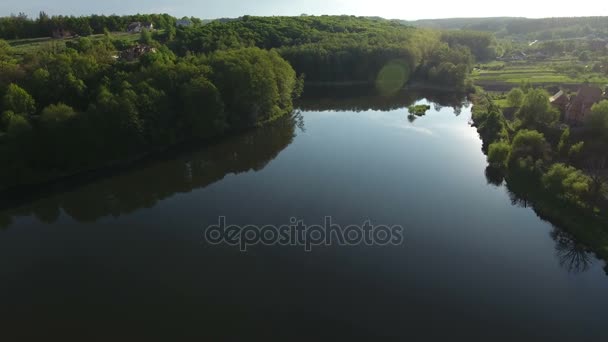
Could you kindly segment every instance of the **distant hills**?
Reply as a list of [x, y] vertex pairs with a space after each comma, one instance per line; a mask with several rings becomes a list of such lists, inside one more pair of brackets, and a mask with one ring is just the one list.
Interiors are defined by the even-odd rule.
[[393, 21], [408, 25], [425, 28], [446, 29], [460, 29], [490, 32], [494, 33], [499, 37], [524, 37], [528, 39], [538, 39], [542, 40], [553, 39], [563, 39], [592, 36], [600, 38], [608, 37], [608, 17], [572, 17], [532, 19], [517, 17], [495, 17], [493, 18], [462, 18], [440, 19], [427, 19], [414, 21], [398, 20]]

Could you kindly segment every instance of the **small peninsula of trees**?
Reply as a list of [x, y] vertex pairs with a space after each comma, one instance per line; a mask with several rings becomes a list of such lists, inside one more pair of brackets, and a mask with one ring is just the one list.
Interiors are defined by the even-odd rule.
[[571, 128], [559, 121], [559, 112], [551, 105], [546, 90], [526, 88], [512, 90], [507, 97], [510, 105], [516, 105], [515, 119], [507, 120], [500, 109], [487, 94], [477, 94], [473, 111], [473, 120], [483, 141], [492, 175], [501, 174], [509, 189], [518, 196], [525, 199], [526, 205], [532, 204], [539, 215], [562, 226], [598, 251], [604, 258], [608, 258], [608, 233], [605, 229], [608, 225], [608, 176], [606, 172], [608, 153], [608, 99], [595, 104], [582, 127]]

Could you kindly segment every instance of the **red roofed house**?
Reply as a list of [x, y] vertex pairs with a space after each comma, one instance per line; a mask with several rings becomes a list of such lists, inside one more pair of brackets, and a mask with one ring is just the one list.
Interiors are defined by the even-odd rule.
[[591, 111], [591, 107], [603, 99], [603, 93], [600, 88], [587, 85], [584, 85], [580, 87], [577, 95], [571, 97], [569, 103], [566, 107], [565, 114], [565, 122], [576, 125], [582, 123], [584, 120], [586, 115]]

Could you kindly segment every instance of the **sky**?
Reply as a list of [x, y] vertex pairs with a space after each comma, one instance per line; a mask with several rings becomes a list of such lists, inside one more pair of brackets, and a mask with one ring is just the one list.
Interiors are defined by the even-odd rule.
[[[53, 15], [57, 14], [72, 15], [107, 14], [167, 13], [177, 17], [190, 16], [206, 19], [226, 17], [238, 17], [244, 15], [298, 15], [343, 14], [363, 16], [379, 16], [391, 19], [405, 19], [409, 20], [438, 18], [511, 16], [535, 18], [547, 17], [582, 16], [608, 16], [608, 2], [603, 0], [587, 0], [579, 2], [568, 0], [510, 0], [506, 1], [486, 0], [364, 0], [137, 0], [0, 0], [0, 17], [22, 12], [35, 17], [41, 10]], [[577, 3], [584, 4], [577, 7]]]

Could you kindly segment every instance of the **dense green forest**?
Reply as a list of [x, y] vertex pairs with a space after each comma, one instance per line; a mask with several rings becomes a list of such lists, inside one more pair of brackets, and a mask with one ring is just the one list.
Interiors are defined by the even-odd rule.
[[[94, 15], [86, 17], [62, 16], [49, 16], [45, 13], [41, 12], [37, 19], [31, 19], [23, 14], [16, 16], [6, 17], [0, 18], [0, 39], [6, 40], [32, 38], [48, 37], [52, 36], [55, 30], [60, 30], [65, 31], [82, 36], [87, 36], [93, 34], [102, 34], [106, 31], [115, 32], [126, 31], [129, 25], [134, 22], [152, 23], [155, 28], [174, 32], [176, 24], [176, 19], [168, 14], [154, 14], [122, 16], [112, 15], [108, 16], [100, 15]], [[195, 23], [201, 23], [201, 21], [195, 18], [190, 18]]]
[[62, 51], [45, 50], [18, 60], [11, 57], [10, 48], [5, 42], [0, 45], [0, 67], [3, 71], [0, 81], [0, 90], [2, 102], [0, 124], [0, 156], [2, 164], [2, 186], [7, 186], [43, 180], [74, 171], [93, 168], [106, 162], [121, 160], [182, 142], [218, 137], [228, 132], [259, 125], [292, 111], [292, 99], [300, 89], [295, 72], [276, 52], [252, 48], [241, 48], [178, 58], [166, 47], [154, 42], [159, 48], [131, 62], [115, 60], [116, 46], [108, 35], [104, 40], [94, 42], [87, 38], [81, 38]]
[[[387, 95], [395, 93], [408, 82], [417, 81], [462, 90], [471, 87], [468, 76], [476, 59], [486, 59], [494, 56], [494, 39], [490, 34], [474, 32], [451, 33], [417, 29], [386, 21], [345, 16], [301, 17], [244, 17], [237, 20], [204, 24], [193, 20], [192, 25], [176, 27], [175, 19], [166, 15], [66, 17], [51, 17], [41, 14], [36, 20], [20, 16], [0, 19], [0, 36], [7, 38], [49, 36], [54, 29], [72, 30], [81, 36], [68, 39], [46, 40], [34, 49], [17, 54], [9, 43], [0, 40], [0, 159], [3, 165], [0, 188], [36, 182], [133, 158], [183, 142], [212, 139], [229, 133], [264, 124], [292, 111], [292, 100], [302, 92], [304, 76], [308, 82], [343, 82], [374, 84]], [[123, 31], [132, 20], [153, 22], [160, 29], [152, 32], [144, 30], [137, 39], [125, 39], [124, 35], [109, 33], [114, 30]]]
[[335, 17], [329, 16], [316, 17], [304, 16], [300, 17], [248, 17], [224, 23], [216, 22], [205, 25], [178, 29], [175, 39], [169, 44], [177, 54], [183, 55], [189, 52], [207, 53], [214, 50], [244, 46], [254, 46], [265, 49], [276, 49], [294, 68], [298, 73], [305, 74], [307, 82], [375, 82], [382, 69], [391, 63], [400, 69], [403, 83], [411, 79], [439, 83], [464, 89], [466, 80], [475, 60], [485, 60], [495, 57], [495, 40], [491, 34], [476, 32], [443, 33], [432, 30], [421, 30], [386, 21], [344, 16]]

